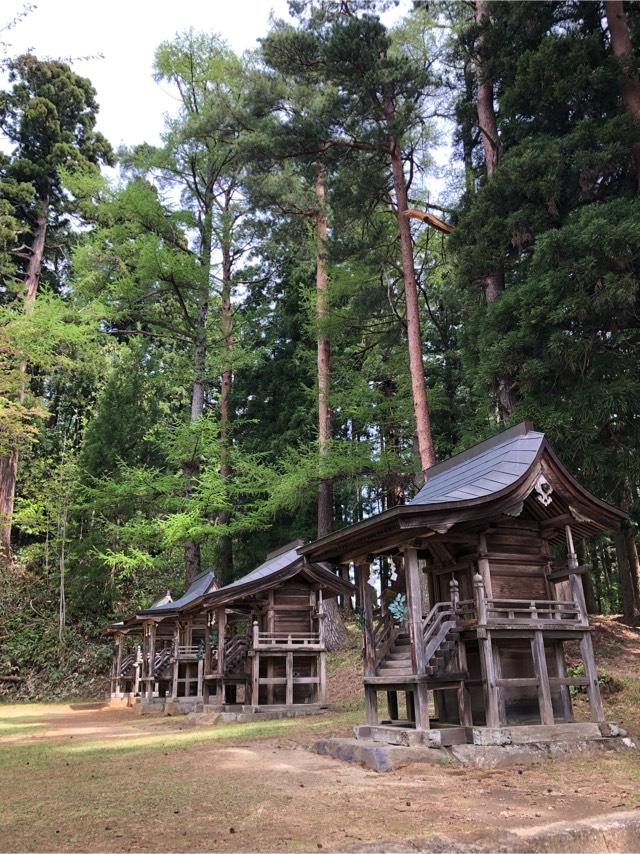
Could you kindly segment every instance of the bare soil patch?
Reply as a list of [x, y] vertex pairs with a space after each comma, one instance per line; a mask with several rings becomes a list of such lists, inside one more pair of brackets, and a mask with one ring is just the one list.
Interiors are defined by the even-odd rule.
[[321, 734], [345, 734], [360, 713], [336, 713], [317, 718], [195, 729], [174, 720], [137, 721], [132, 712], [62, 707], [17, 706], [0, 708], [0, 722], [25, 729], [0, 737], [1, 851], [287, 851], [337, 849], [385, 840], [419, 838], [438, 833], [468, 843], [494, 839], [499, 830], [640, 807], [640, 760], [629, 754], [614, 754], [553, 763], [541, 768], [485, 771], [448, 767], [414, 766], [383, 775], [311, 753], [305, 747]]

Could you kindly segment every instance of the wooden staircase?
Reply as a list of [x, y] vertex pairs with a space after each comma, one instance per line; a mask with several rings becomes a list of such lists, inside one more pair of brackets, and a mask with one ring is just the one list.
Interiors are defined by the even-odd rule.
[[[455, 654], [459, 630], [451, 606], [446, 603], [438, 603], [424, 620], [423, 641], [425, 645], [426, 675], [436, 677], [444, 675], [447, 666]], [[376, 676], [390, 678], [412, 676], [413, 672], [409, 634], [400, 630], [395, 636], [386, 653], [376, 668]]]

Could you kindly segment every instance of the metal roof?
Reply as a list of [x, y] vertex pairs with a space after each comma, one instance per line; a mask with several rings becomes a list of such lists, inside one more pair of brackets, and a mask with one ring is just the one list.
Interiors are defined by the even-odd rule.
[[266, 561], [250, 572], [236, 581], [230, 583], [219, 589], [220, 591], [225, 593], [236, 588], [264, 579], [291, 565], [300, 561], [301, 557], [298, 553], [297, 548], [301, 545], [301, 541], [296, 541], [291, 546], [272, 557], [268, 557]]
[[544, 441], [544, 434], [531, 429], [526, 421], [477, 445], [426, 471], [427, 483], [408, 504], [413, 505], [430, 505], [483, 498], [499, 492], [514, 484], [524, 475], [534, 462]]
[[205, 594], [216, 579], [212, 570], [206, 570], [193, 580], [184, 594], [174, 601], [165, 601], [167, 597], [164, 597], [149, 608], [139, 613], [143, 614], [173, 612], [191, 603]]

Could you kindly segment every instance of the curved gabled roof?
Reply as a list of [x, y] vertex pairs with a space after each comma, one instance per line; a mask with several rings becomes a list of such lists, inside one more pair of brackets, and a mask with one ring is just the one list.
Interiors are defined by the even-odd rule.
[[156, 602], [149, 608], [139, 612], [139, 616], [159, 616], [173, 613], [189, 605], [209, 592], [215, 583], [215, 576], [213, 570], [206, 570], [195, 578], [191, 583], [183, 595], [177, 599], [172, 601], [169, 594]]
[[[425, 485], [411, 501], [382, 512], [300, 548], [299, 552], [314, 561], [337, 560], [343, 562], [372, 555], [376, 549], [380, 551], [391, 550], [422, 535], [444, 534], [455, 525], [499, 517], [521, 515], [525, 501], [542, 477], [556, 498], [561, 498], [570, 517], [580, 521], [580, 536], [587, 536], [617, 528], [626, 516], [624, 512], [598, 499], [581, 486], [555, 455], [543, 433], [535, 431], [529, 422], [523, 422], [427, 470]], [[554, 516], [553, 508], [547, 515]]]
[[427, 482], [408, 505], [430, 505], [485, 498], [514, 484], [524, 475], [534, 462], [541, 448], [545, 438], [543, 433], [533, 431], [523, 432], [526, 426], [525, 422], [469, 449], [427, 470]]
[[206, 604], [216, 606], [259, 593], [299, 573], [306, 576], [321, 588], [333, 595], [352, 592], [353, 586], [336, 575], [328, 565], [317, 563], [309, 563], [299, 555], [298, 549], [303, 545], [304, 540], [297, 540], [268, 555], [264, 562], [241, 578], [210, 593], [205, 600]]

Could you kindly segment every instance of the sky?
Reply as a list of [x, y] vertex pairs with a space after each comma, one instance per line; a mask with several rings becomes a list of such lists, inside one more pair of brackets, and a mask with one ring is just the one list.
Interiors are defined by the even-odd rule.
[[[167, 90], [163, 90], [152, 79], [153, 58], [156, 47], [179, 32], [190, 28], [219, 33], [238, 52], [255, 47], [257, 38], [267, 33], [270, 13], [282, 18], [287, 16], [287, 0], [107, 0], [36, 0], [36, 8], [12, 30], [2, 34], [1, 39], [9, 43], [11, 55], [29, 50], [42, 57], [72, 58], [75, 71], [90, 79], [97, 91], [100, 108], [97, 126], [115, 147], [143, 142], [157, 142], [163, 123], [163, 114], [175, 109], [175, 102]], [[19, 0], [1, 0], [0, 5], [0, 27], [4, 26], [25, 5]]]
[[[174, 112], [177, 104], [169, 89], [154, 82], [152, 74], [154, 52], [160, 43], [189, 28], [220, 34], [237, 53], [257, 46], [257, 39], [268, 33], [270, 17], [287, 18], [287, 0], [107, 0], [9, 0], [0, 0], [0, 41], [7, 42], [9, 56], [30, 50], [38, 56], [64, 59], [71, 62], [75, 71], [90, 79], [97, 92], [99, 107], [97, 126], [115, 148], [146, 142], [158, 144], [165, 114]], [[432, 151], [439, 166], [445, 165], [450, 155], [449, 143], [444, 141]], [[1, 31], [27, 3], [35, 7], [16, 27], [8, 31]], [[426, 180], [435, 201], [444, 187], [444, 181], [432, 174]], [[384, 16], [389, 24], [409, 3], [405, 0], [400, 7]]]

